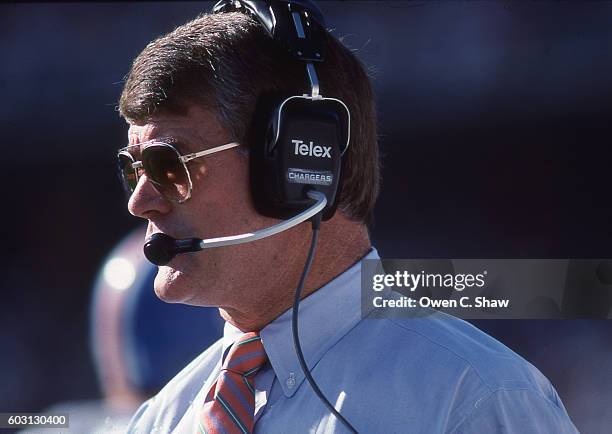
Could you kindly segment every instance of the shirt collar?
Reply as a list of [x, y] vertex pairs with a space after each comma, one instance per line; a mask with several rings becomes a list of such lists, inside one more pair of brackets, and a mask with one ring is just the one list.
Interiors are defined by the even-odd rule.
[[[309, 369], [313, 368], [323, 355], [361, 320], [361, 261], [365, 259], [379, 259], [377, 250], [373, 248], [368, 254], [354, 265], [300, 302], [299, 313], [299, 329], [300, 341], [305, 360]], [[297, 390], [305, 379], [294, 348], [291, 323], [292, 307], [262, 329], [260, 333], [267, 356], [286, 397], [291, 397]], [[226, 322], [223, 341], [223, 355], [242, 333], [239, 329]]]

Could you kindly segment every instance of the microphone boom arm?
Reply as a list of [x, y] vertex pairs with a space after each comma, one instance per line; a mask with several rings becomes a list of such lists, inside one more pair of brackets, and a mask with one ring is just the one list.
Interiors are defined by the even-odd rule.
[[239, 244], [250, 242], [271, 236], [291, 228], [307, 220], [323, 210], [327, 203], [326, 196], [322, 193], [311, 189], [307, 194], [309, 198], [317, 201], [314, 205], [293, 217], [285, 221], [261, 230], [251, 233], [222, 237], [207, 239], [200, 240], [200, 248], [202, 249]]
[[287, 220], [272, 226], [255, 232], [230, 236], [206, 239], [193, 238], [179, 239], [175, 239], [163, 233], [155, 233], [146, 241], [143, 250], [146, 258], [155, 265], [162, 266], [166, 265], [178, 254], [191, 253], [200, 251], [204, 249], [245, 243], [268, 237], [274, 235], [291, 228], [307, 220], [323, 210], [327, 203], [327, 198], [323, 193], [313, 190], [307, 193], [308, 197], [316, 201], [316, 203], [295, 216]]

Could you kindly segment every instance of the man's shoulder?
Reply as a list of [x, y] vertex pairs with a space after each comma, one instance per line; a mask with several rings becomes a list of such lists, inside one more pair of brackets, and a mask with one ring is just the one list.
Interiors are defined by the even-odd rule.
[[[409, 403], [392, 416], [401, 420], [403, 414], [412, 411], [414, 417], [424, 416], [435, 422], [433, 431], [463, 432], [459, 428], [477, 420], [478, 424], [515, 424], [525, 418], [546, 419], [547, 426], [558, 428], [557, 432], [575, 432], [557, 392], [545, 376], [527, 361], [497, 340], [465, 321], [445, 314], [435, 312], [419, 318], [386, 318], [361, 320], [335, 347], [330, 362], [337, 362], [336, 358], [348, 356], [353, 362], [345, 369], [345, 375], [358, 375], [362, 379], [359, 384], [360, 390], [367, 390], [370, 395], [377, 395], [379, 390], [383, 390], [377, 398], [382, 402], [390, 396], [397, 402]], [[437, 403], [433, 408], [426, 403]]]
[[366, 320], [361, 322], [367, 334], [385, 335], [386, 339], [375, 339], [382, 345], [392, 346], [394, 355], [410, 359], [426, 357], [428, 369], [438, 369], [448, 371], [461, 371], [470, 370], [486, 388], [492, 392], [499, 389], [528, 388], [534, 387], [544, 391], [547, 395], [551, 390], [550, 384], [540, 371], [519, 355], [494, 338], [464, 320], [439, 312], [417, 318], [394, 318]]
[[[562, 407], [562, 403], [550, 381], [534, 366], [503, 344], [467, 322], [443, 313], [433, 312], [432, 314], [416, 318], [399, 318], [363, 319], [337, 344], [335, 350], [340, 354], [353, 354], [363, 368], [368, 370], [370, 377], [399, 391], [409, 387], [422, 390], [433, 395], [443, 390], [455, 390], [457, 400], [474, 403], [499, 391], [529, 390], [556, 406]], [[358, 358], [354, 351], [360, 351]]]

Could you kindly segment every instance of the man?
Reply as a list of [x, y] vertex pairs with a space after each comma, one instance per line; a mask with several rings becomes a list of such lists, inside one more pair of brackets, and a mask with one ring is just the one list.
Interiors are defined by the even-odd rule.
[[[302, 294], [299, 322], [301, 343], [307, 364], [324, 395], [359, 433], [480, 433], [484, 432], [555, 433], [576, 432], [553, 386], [532, 366], [498, 342], [463, 321], [439, 315], [407, 320], [363, 318], [360, 305], [360, 259], [378, 259], [365, 227], [378, 193], [379, 170], [373, 97], [367, 74], [353, 55], [330, 35], [326, 35], [326, 61], [317, 66], [322, 95], [343, 100], [351, 112], [351, 141], [343, 164], [344, 176], [338, 211], [322, 224], [316, 256]], [[260, 94], [273, 91], [303, 94], [308, 88], [303, 64], [293, 60], [247, 15], [233, 12], [202, 16], [149, 44], [135, 60], [121, 96], [120, 109], [129, 124], [129, 151], [137, 162], [141, 150], [158, 142], [170, 143], [183, 155], [214, 148], [214, 153], [187, 163], [193, 187], [175, 197], [152, 182], [149, 174], [141, 172], [127, 206], [133, 215], [149, 220], [148, 235], [161, 232], [176, 238], [196, 237], [207, 238], [250, 232], [279, 222], [255, 212], [249, 187], [248, 129]], [[129, 432], [201, 432], [314, 433], [351, 432], [323, 404], [306, 381], [294, 349], [291, 331], [291, 307], [295, 288], [302, 272], [311, 236], [310, 224], [302, 224], [275, 236], [251, 243], [178, 256], [158, 270], [154, 292], [167, 302], [217, 307], [226, 324], [223, 338], [198, 356], [155, 397], [143, 404], [132, 420]], [[256, 361], [248, 373], [233, 368], [244, 360]]]

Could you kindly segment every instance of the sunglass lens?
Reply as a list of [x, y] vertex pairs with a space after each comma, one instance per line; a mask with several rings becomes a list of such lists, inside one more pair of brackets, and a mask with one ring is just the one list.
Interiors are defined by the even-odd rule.
[[134, 191], [138, 181], [138, 178], [135, 170], [132, 166], [133, 161], [128, 155], [124, 154], [118, 154], [118, 171], [124, 187], [127, 193], [130, 194]]
[[177, 152], [172, 147], [155, 145], [146, 148], [142, 153], [142, 162], [148, 177], [155, 185], [161, 194], [168, 199], [175, 201], [183, 201], [189, 196], [189, 181], [188, 174], [184, 165], [180, 160]]

